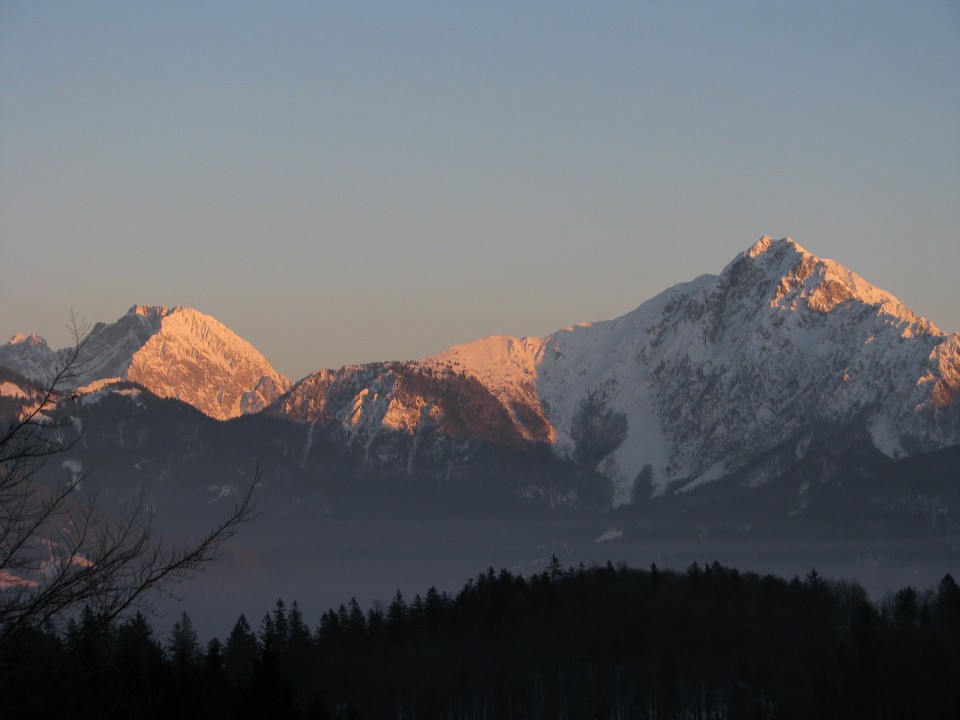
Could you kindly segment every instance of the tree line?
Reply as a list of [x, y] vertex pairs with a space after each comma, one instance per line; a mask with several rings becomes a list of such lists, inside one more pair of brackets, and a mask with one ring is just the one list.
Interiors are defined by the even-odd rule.
[[949, 574], [934, 588], [921, 592], [909, 586], [874, 603], [858, 584], [824, 580], [815, 571], [792, 581], [711, 564], [678, 571], [607, 565], [564, 569], [555, 557], [544, 571], [526, 578], [506, 570], [482, 572], [454, 595], [431, 589], [408, 600], [398, 591], [391, 601], [362, 608], [355, 599], [323, 613], [311, 628], [298, 605], [281, 600], [254, 626], [241, 614], [226, 639], [202, 643], [185, 612], [165, 639], [157, 636], [143, 613], [105, 621], [90, 607], [61, 627], [26, 627], [0, 646], [0, 689], [5, 717], [144, 718], [452, 718], [891, 718], [960, 716], [960, 587]]

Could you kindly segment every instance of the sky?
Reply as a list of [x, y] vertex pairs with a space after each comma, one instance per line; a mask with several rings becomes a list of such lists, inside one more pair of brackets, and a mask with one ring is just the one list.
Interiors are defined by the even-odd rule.
[[212, 315], [258, 348], [277, 369], [295, 380], [315, 370], [368, 361], [415, 359], [490, 334], [542, 336], [568, 325], [619, 317], [667, 287], [721, 269], [763, 235], [792, 238], [812, 253], [841, 262], [951, 333], [960, 330], [960, 2], [785, 2], [183, 2], [0, 0], [0, 337], [37, 331], [55, 347], [65, 346], [71, 309], [89, 321], [114, 321], [135, 304], [184, 305]]

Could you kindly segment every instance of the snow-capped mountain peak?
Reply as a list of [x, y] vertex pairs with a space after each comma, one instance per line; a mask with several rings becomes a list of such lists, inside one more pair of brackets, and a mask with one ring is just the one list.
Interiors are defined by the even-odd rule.
[[[190, 308], [136, 305], [114, 323], [96, 325], [86, 339], [81, 392], [108, 392], [115, 382], [137, 382], [155, 394], [185, 401], [212, 417], [224, 419], [270, 406], [269, 414], [304, 424], [304, 447], [290, 450], [305, 468], [312, 453], [409, 476], [427, 466], [447, 480], [482, 455], [493, 478], [504, 452], [530, 468], [545, 458], [612, 490], [612, 503], [687, 489], [736, 474], [755, 486], [766, 483], [838, 437], [852, 437], [874, 457], [900, 458], [960, 444], [960, 335], [949, 335], [840, 263], [815, 256], [790, 239], [764, 236], [715, 275], [703, 275], [668, 289], [616, 319], [566, 327], [543, 338], [494, 336], [459, 345], [416, 362], [370, 364], [316, 372], [291, 387], [254, 348], [213, 318]], [[18, 336], [0, 348], [0, 363], [23, 375], [41, 378], [59, 358], [38, 336]]]
[[26, 377], [37, 378], [48, 375], [56, 365], [57, 361], [56, 353], [50, 349], [45, 339], [34, 333], [27, 335], [16, 332], [5, 345], [0, 346], [0, 364], [15, 370]]
[[[745, 257], [755, 257], [770, 250], [771, 247], [775, 242], [771, 236], [764, 235], [742, 255]], [[796, 244], [789, 238], [785, 238], [780, 241], [780, 244]]]
[[814, 256], [788, 238], [777, 241], [765, 236], [716, 275], [673, 287], [617, 320], [550, 336], [538, 375], [539, 396], [551, 409], [549, 417], [571, 454], [579, 451], [574, 431], [586, 422], [585, 409], [610, 425], [607, 444], [616, 448], [602, 458], [601, 469], [615, 479], [625, 502], [639, 473], [651, 479], [657, 492], [676, 482], [704, 482], [738, 470], [759, 453], [826, 423], [864, 422], [878, 448], [892, 457], [960, 441], [960, 426], [919, 410], [935, 386], [941, 398], [953, 397], [955, 354], [940, 329], [839, 263]]
[[21, 333], [15, 333], [8, 342], [9, 345], [18, 345], [35, 346], [39, 345], [46, 346], [47, 344], [45, 339], [34, 333], [28, 336]]
[[[158, 317], [162, 318], [172, 312], [165, 306], [135, 305], [128, 310], [128, 315], [136, 315], [146, 317]], [[175, 311], [182, 308], [176, 307], [172, 310]]]
[[136, 305], [134, 317], [147, 319], [150, 324], [157, 323], [159, 329], [131, 356], [125, 379], [140, 383], [161, 397], [175, 397], [192, 405], [210, 416], [223, 419], [258, 411], [289, 388], [289, 381], [273, 369], [261, 353], [214, 318], [190, 308], [178, 307], [168, 310], [164, 307], [150, 307], [143, 311]]
[[[568, 327], [543, 338], [487, 337], [403, 366], [403, 373], [427, 373], [451, 387], [442, 408], [431, 397], [411, 391], [417, 383], [386, 381], [401, 369], [387, 364], [321, 374], [300, 383], [278, 412], [313, 421], [322, 417], [349, 430], [352, 436], [392, 431], [388, 418], [402, 415], [406, 432], [437, 425], [442, 414], [456, 411], [448, 397], [477, 397], [464, 383], [478, 383], [498, 402], [514, 430], [497, 436], [550, 444], [556, 453], [613, 480], [615, 504], [629, 502], [635, 495], [697, 485], [746, 469], [758, 456], [791, 442], [804, 449], [824, 427], [861, 427], [876, 447], [891, 458], [960, 443], [960, 342], [836, 261], [818, 258], [790, 239], [762, 238], [715, 275], [706, 275], [668, 289], [617, 319]], [[773, 470], [753, 470], [760, 484]]]
[[[97, 323], [84, 339], [78, 369], [80, 374], [71, 381], [79, 393], [86, 388], [101, 390], [106, 382], [133, 381], [161, 397], [173, 397], [188, 403], [211, 417], [225, 419], [260, 410], [289, 388], [289, 381], [273, 369], [268, 362], [251, 344], [239, 337], [215, 319], [191, 308], [142, 305], [135, 305], [114, 323]], [[29, 352], [24, 351], [27, 339], [0, 349], [0, 363], [29, 377], [44, 381], [51, 376], [53, 367], [67, 356], [69, 349], [53, 352], [42, 342], [29, 345]]]
[[770, 305], [785, 310], [795, 310], [802, 305], [815, 312], [826, 313], [845, 301], [856, 301], [876, 308], [877, 313], [888, 317], [889, 321], [899, 325], [903, 335], [908, 337], [915, 334], [944, 335], [942, 331], [930, 321], [912, 312], [891, 294], [873, 285], [854, 272], [833, 260], [820, 258], [807, 251], [791, 239], [772, 240], [769, 236], [764, 236], [746, 252], [727, 266], [721, 275], [735, 275], [746, 265], [755, 266], [767, 280], [778, 280]]

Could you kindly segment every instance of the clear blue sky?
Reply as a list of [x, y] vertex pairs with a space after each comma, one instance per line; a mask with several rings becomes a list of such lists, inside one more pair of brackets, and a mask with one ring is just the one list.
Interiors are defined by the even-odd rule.
[[278, 369], [296, 379], [313, 370], [357, 362], [420, 357], [489, 334], [542, 335], [572, 323], [615, 318], [673, 283], [716, 272], [763, 234], [792, 237], [814, 254], [837, 259], [952, 333], [960, 328], [960, 2], [564, 2], [466, 3], [63, 2], [3, 0], [0, 4], [0, 335], [37, 331], [57, 347], [67, 343], [63, 326], [71, 307], [90, 320], [113, 321], [135, 303], [193, 306], [216, 317], [258, 347]]

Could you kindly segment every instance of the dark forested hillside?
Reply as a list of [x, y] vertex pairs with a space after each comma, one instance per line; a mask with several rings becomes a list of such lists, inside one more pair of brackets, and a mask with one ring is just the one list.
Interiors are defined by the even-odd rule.
[[104, 625], [90, 611], [61, 629], [21, 636], [0, 649], [0, 681], [5, 717], [404, 718], [949, 718], [960, 716], [960, 588], [949, 574], [927, 592], [908, 587], [874, 604], [856, 584], [823, 580], [816, 572], [791, 580], [742, 572], [715, 564], [676, 571], [607, 566], [564, 570], [555, 559], [544, 572], [528, 578], [492, 568], [469, 581], [455, 597], [432, 588], [422, 594], [363, 609], [355, 600], [323, 613], [313, 629], [296, 603], [278, 602], [257, 624], [239, 617], [227, 638], [202, 645], [186, 613], [179, 618], [168, 638], [157, 638], [143, 615]]

